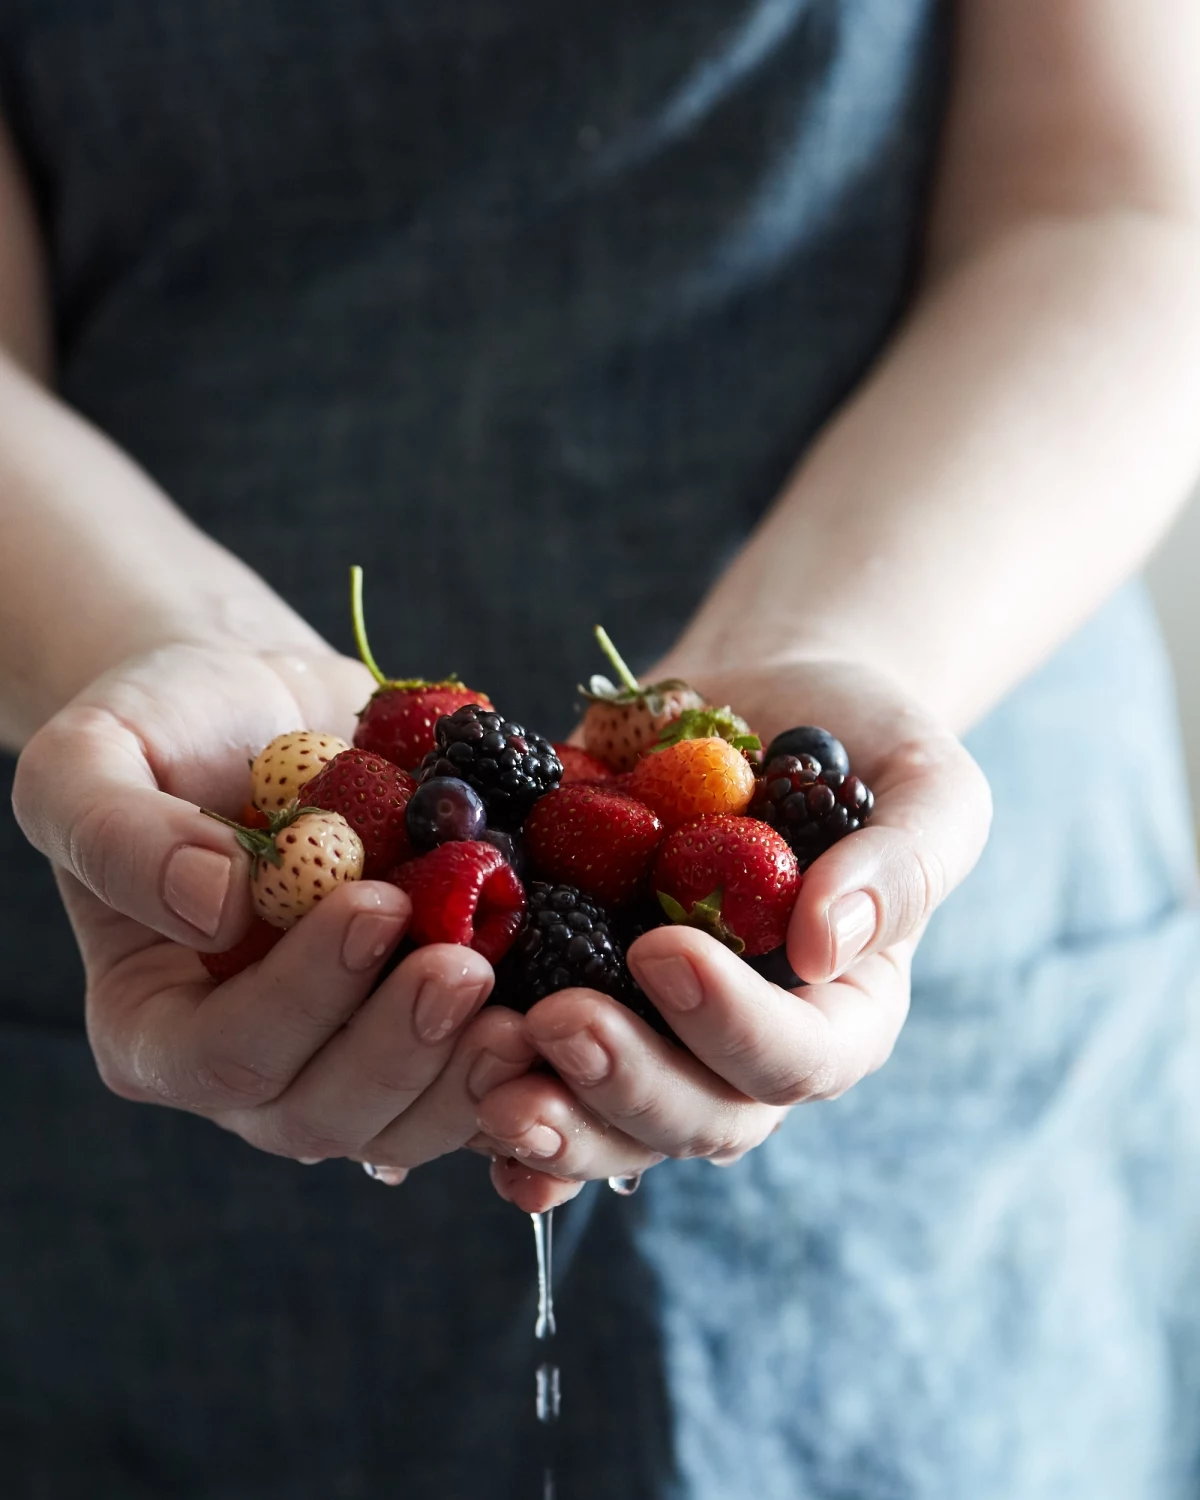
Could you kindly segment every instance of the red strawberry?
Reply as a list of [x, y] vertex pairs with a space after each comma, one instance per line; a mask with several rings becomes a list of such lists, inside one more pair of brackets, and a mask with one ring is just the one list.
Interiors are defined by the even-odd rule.
[[585, 749], [615, 772], [629, 771], [642, 754], [650, 748], [662, 730], [685, 710], [704, 708], [704, 699], [680, 679], [671, 679], [645, 687], [640, 686], [602, 627], [596, 626], [595, 636], [619, 676], [619, 685], [600, 675], [592, 676], [587, 687], [578, 689], [589, 702], [582, 725]]
[[431, 943], [458, 943], [473, 948], [494, 965], [505, 955], [517, 935], [525, 910], [525, 891], [516, 874], [497, 847], [482, 841], [447, 842], [394, 870], [388, 879], [408, 893], [414, 909], [407, 935], [419, 946]]
[[783, 945], [801, 881], [796, 857], [780, 835], [760, 820], [736, 816], [704, 815], [687, 822], [666, 837], [655, 861], [653, 880], [662, 907], [673, 921], [703, 928], [746, 957], [764, 954]]
[[367, 641], [362, 606], [362, 570], [358, 566], [352, 569], [352, 612], [356, 640], [363, 662], [380, 685], [359, 714], [353, 742], [356, 747], [377, 754], [405, 769], [415, 770], [427, 753], [435, 747], [434, 727], [438, 719], [469, 703], [493, 709], [486, 695], [467, 688], [455, 675], [436, 683], [421, 679], [387, 680], [375, 661]]
[[220, 953], [199, 953], [199, 958], [210, 976], [219, 983], [231, 979], [250, 965], [261, 961], [284, 935], [283, 930], [255, 917], [249, 929], [242, 939], [230, 949]]
[[614, 774], [604, 762], [577, 746], [565, 743], [556, 743], [552, 746], [563, 767], [563, 776], [559, 785], [564, 786], [584, 782], [593, 783], [614, 781]]
[[315, 777], [304, 785], [300, 799], [305, 805], [341, 814], [362, 840], [365, 857], [363, 879], [381, 879], [411, 853], [405, 817], [408, 802], [417, 784], [412, 776], [381, 756], [361, 749], [347, 749], [335, 756]]
[[649, 807], [629, 796], [605, 786], [575, 784], [553, 790], [535, 804], [523, 827], [525, 848], [535, 874], [554, 883], [570, 885], [606, 904], [615, 905], [633, 896], [645, 877], [664, 834], [663, 823]]

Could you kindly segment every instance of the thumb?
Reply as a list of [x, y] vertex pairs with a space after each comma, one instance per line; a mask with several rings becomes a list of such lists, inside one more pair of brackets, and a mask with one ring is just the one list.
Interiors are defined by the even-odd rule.
[[18, 762], [12, 802], [17, 821], [32, 844], [112, 909], [177, 942], [212, 951], [223, 951], [237, 940], [250, 919], [249, 881], [244, 878], [246, 857], [232, 833], [188, 803], [159, 790], [144, 745], [134, 729], [103, 708], [74, 705], [56, 716], [31, 739]]

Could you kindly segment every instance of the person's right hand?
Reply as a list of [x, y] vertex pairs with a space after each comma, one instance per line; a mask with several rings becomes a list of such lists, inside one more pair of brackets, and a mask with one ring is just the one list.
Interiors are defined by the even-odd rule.
[[247, 761], [277, 734], [305, 726], [351, 738], [355, 714], [375, 686], [361, 664], [329, 652], [264, 653], [173, 644], [106, 674], [47, 723], [29, 742], [18, 763], [13, 808], [26, 835], [52, 861], [87, 971], [86, 1026], [102, 1079], [120, 1096], [201, 1113], [263, 1150], [307, 1161], [343, 1156], [385, 1169], [384, 1180], [399, 1181], [406, 1170], [465, 1144], [475, 1133], [478, 1102], [491, 1089], [524, 1073], [534, 1056], [518, 1015], [498, 1007], [478, 1013], [494, 982], [490, 965], [468, 948], [440, 944], [419, 949], [375, 988], [380, 971], [403, 935], [410, 909], [405, 893], [383, 882], [343, 884], [283, 938], [266, 959], [221, 986], [208, 979], [194, 950], [225, 951], [246, 931], [251, 918], [247, 857], [228, 830], [199, 811], [201, 805], [236, 816], [247, 797]]

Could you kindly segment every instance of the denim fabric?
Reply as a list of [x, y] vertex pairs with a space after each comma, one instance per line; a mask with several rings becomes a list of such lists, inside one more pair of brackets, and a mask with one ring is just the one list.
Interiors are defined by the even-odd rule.
[[[556, 733], [571, 721], [570, 686], [594, 666], [589, 626], [602, 617], [640, 664], [663, 649], [818, 427], [867, 367], [904, 306], [938, 119], [945, 37], [933, 0], [461, 0], [426, 6], [372, 0], [0, 1], [0, 94], [34, 179], [52, 253], [63, 392], [137, 457], [184, 507], [345, 647], [345, 565], [368, 562], [373, 638], [395, 671], [460, 671], [515, 714]], [[889, 1067], [838, 1103], [802, 1111], [737, 1169], [668, 1165], [628, 1201], [591, 1188], [562, 1215], [560, 1500], [782, 1497], [1163, 1500], [1183, 1492], [1195, 1450], [1194, 1111], [1200, 936], [1169, 693], [1153, 628], [1135, 591], [1116, 601], [980, 728], [973, 742], [998, 794], [995, 834], [979, 871], [937, 917], [921, 950], [912, 1018]], [[199, 1121], [105, 1095], [80, 1030], [80, 981], [47, 873], [1, 821], [0, 862], [0, 1452], [15, 1496], [277, 1500], [536, 1496], [541, 1458], [532, 1412], [532, 1244], [527, 1222], [492, 1197], [473, 1157], [443, 1161], [387, 1193], [348, 1166], [301, 1167], [261, 1156]]]

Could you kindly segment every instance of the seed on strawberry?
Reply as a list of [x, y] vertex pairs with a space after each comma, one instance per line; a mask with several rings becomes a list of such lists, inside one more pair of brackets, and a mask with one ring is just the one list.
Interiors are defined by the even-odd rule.
[[393, 871], [389, 879], [409, 894], [414, 909], [407, 934], [416, 944], [453, 943], [471, 947], [495, 965], [508, 950], [519, 931], [526, 906], [525, 893], [518, 876], [498, 848], [484, 841], [446, 842]]
[[740, 814], [747, 808], [755, 788], [754, 772], [740, 751], [723, 738], [686, 739], [644, 756], [629, 775], [628, 792], [657, 812], [668, 829], [701, 814]]
[[337, 736], [309, 730], [299, 730], [277, 736], [260, 753], [251, 764], [251, 791], [253, 804], [262, 812], [269, 814], [281, 811], [296, 799], [302, 786], [314, 777], [336, 756], [350, 747]]
[[478, 704], [490, 709], [492, 705], [486, 695], [466, 687], [455, 675], [435, 682], [418, 679], [396, 680], [386, 678], [377, 664], [367, 640], [362, 603], [362, 568], [351, 568], [353, 624], [360, 657], [379, 685], [360, 713], [354, 737], [354, 745], [379, 755], [408, 770], [415, 770], [435, 745], [434, 731], [437, 720], [466, 704]]
[[408, 804], [416, 788], [415, 780], [405, 771], [380, 756], [361, 749], [347, 748], [332, 759], [302, 790], [301, 797], [306, 806], [340, 814], [358, 834], [364, 849], [363, 878], [381, 879], [411, 852], [405, 817]]
[[640, 756], [649, 749], [663, 728], [686, 710], [703, 708], [705, 704], [702, 697], [680, 679], [670, 679], [645, 687], [639, 684], [602, 627], [595, 626], [596, 639], [619, 677], [619, 685], [600, 675], [591, 676], [587, 687], [578, 689], [589, 703], [582, 725], [585, 749], [615, 772], [630, 771]]
[[262, 961], [284, 935], [281, 929], [255, 917], [243, 938], [231, 948], [221, 953], [199, 953], [200, 961], [211, 977], [218, 983], [222, 983], [234, 977], [252, 964]]
[[666, 837], [655, 861], [653, 882], [664, 910], [673, 921], [703, 928], [738, 952], [753, 956], [767, 953], [783, 945], [801, 881], [796, 857], [782, 838], [766, 825], [752, 818], [705, 815], [685, 823]]
[[575, 745], [555, 742], [551, 745], [563, 767], [562, 786], [583, 782], [612, 782], [615, 774], [602, 760]]
[[647, 805], [604, 785], [575, 785], [559, 787], [537, 802], [522, 828], [526, 847], [535, 874], [549, 882], [571, 886], [612, 906], [633, 897], [647, 874], [664, 832], [662, 821]]
[[251, 897], [256, 914], [272, 926], [285, 930], [291, 927], [342, 883], [362, 878], [364, 851], [361, 839], [341, 814], [293, 805], [271, 816], [267, 830], [251, 830], [205, 808], [204, 813], [231, 829], [251, 859]]

